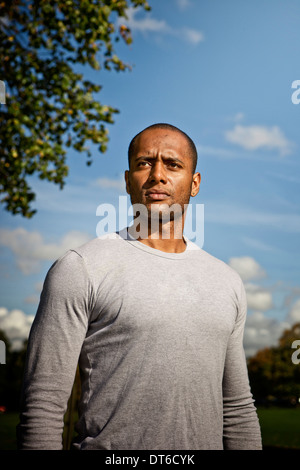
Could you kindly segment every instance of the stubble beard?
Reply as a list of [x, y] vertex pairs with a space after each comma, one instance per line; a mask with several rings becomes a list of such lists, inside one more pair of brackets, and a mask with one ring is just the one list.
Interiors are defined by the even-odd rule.
[[142, 196], [141, 201], [138, 202], [134, 197], [131, 197], [131, 203], [133, 207], [133, 214], [135, 214], [134, 221], [137, 231], [141, 234], [141, 238], [170, 239], [182, 239], [184, 223], [187, 209], [189, 202], [189, 197], [184, 198], [179, 202], [174, 202], [171, 196], [171, 202], [147, 203]]

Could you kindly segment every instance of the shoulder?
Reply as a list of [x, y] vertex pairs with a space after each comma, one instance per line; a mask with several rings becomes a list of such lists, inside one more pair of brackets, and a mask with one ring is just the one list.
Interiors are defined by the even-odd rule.
[[73, 273], [76, 271], [84, 271], [86, 266], [87, 266], [93, 262], [103, 260], [103, 257], [117, 250], [120, 245], [120, 238], [115, 234], [108, 234], [110, 235], [104, 238], [95, 238], [77, 247], [68, 250], [53, 263], [48, 273], [56, 273], [60, 272], [65, 276], [68, 272]]
[[89, 241], [75, 249], [71, 250], [83, 259], [86, 263], [92, 262], [96, 260], [102, 260], [106, 257], [111, 257], [117, 254], [120, 250], [124, 250], [124, 240], [120, 237], [118, 233], [110, 233], [102, 237], [95, 238]]
[[192, 242], [190, 240], [188, 243], [189, 250], [193, 250], [191, 253], [193, 260], [198, 263], [198, 266], [201, 266], [205, 272], [209, 275], [213, 276], [216, 280], [219, 279], [225, 282], [234, 284], [240, 288], [241, 284], [243, 284], [242, 280], [239, 274], [230, 266], [224, 261], [218, 258], [201, 248], [200, 248]]
[[95, 280], [100, 273], [106, 270], [108, 266], [112, 266], [115, 261], [119, 259], [118, 250], [120, 251], [120, 244], [125, 241], [113, 236], [102, 238], [95, 238], [76, 248], [72, 248], [67, 251], [53, 263], [48, 272], [45, 280], [44, 287], [51, 290], [61, 293], [66, 292], [72, 292], [77, 293], [89, 291], [95, 287]]

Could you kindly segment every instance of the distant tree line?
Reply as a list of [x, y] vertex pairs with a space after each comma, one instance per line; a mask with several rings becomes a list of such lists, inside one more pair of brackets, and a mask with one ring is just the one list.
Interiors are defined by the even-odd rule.
[[249, 378], [253, 395], [258, 403], [267, 404], [275, 404], [299, 406], [300, 392], [300, 365], [299, 360], [294, 360], [300, 357], [300, 351], [292, 347], [293, 343], [300, 339], [300, 323], [297, 323], [289, 329], [285, 330], [280, 338], [277, 346], [264, 348], [260, 350], [252, 357], [248, 361]]
[[6, 347], [6, 363], [0, 365], [0, 408], [4, 407], [8, 411], [14, 411], [19, 410], [21, 389], [23, 377], [27, 345], [27, 340], [25, 341], [21, 350], [13, 351], [11, 343], [4, 332], [0, 330], [0, 340], [4, 342]]

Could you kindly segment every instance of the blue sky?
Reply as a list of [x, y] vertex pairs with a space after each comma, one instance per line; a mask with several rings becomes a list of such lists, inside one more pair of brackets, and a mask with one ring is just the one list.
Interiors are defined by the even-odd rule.
[[92, 167], [86, 167], [85, 156], [69, 151], [68, 160], [70, 171], [64, 191], [32, 177], [32, 185], [37, 195], [35, 206], [39, 212], [29, 221], [1, 210], [0, 249], [1, 268], [0, 305], [0, 326], [16, 339], [27, 334], [37, 306], [43, 280], [52, 262], [70, 247], [77, 246], [96, 236], [96, 228], [99, 221], [95, 211], [100, 204], [113, 204], [118, 210], [119, 196], [125, 196], [123, 178], [127, 165], [127, 148], [132, 137], [143, 128], [155, 122], [168, 122], [179, 127], [190, 135], [199, 150], [198, 170], [202, 176], [200, 191], [192, 204], [204, 204], [204, 249], [234, 267], [243, 278], [248, 296], [248, 316], [245, 333], [245, 347], [249, 355], [262, 347], [275, 344], [283, 329], [300, 320], [300, 253], [299, 246], [300, 224], [300, 136], [300, 105], [292, 103], [292, 82], [300, 79], [300, 64], [298, 58], [298, 45], [300, 41], [300, 5], [298, 0], [226, 0], [150, 0], [151, 13], [129, 10], [127, 23], [133, 30], [133, 45], [118, 44], [116, 51], [124, 61], [133, 65], [131, 72], [120, 73], [101, 71], [88, 72], [87, 76], [103, 86], [98, 96], [100, 103], [112, 105], [120, 110], [109, 130], [110, 140], [107, 153], [102, 155], [94, 151]]

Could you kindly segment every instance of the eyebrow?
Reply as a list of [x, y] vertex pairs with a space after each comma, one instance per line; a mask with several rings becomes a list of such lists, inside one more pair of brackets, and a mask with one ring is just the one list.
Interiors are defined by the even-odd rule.
[[[183, 161], [178, 158], [170, 156], [162, 156], [162, 160], [165, 161], [173, 161], [171, 162], [179, 163], [184, 166], [185, 165]], [[137, 162], [141, 160], [155, 160], [158, 158], [155, 156], [150, 156], [142, 155], [136, 158], [135, 157], [135, 162]]]

